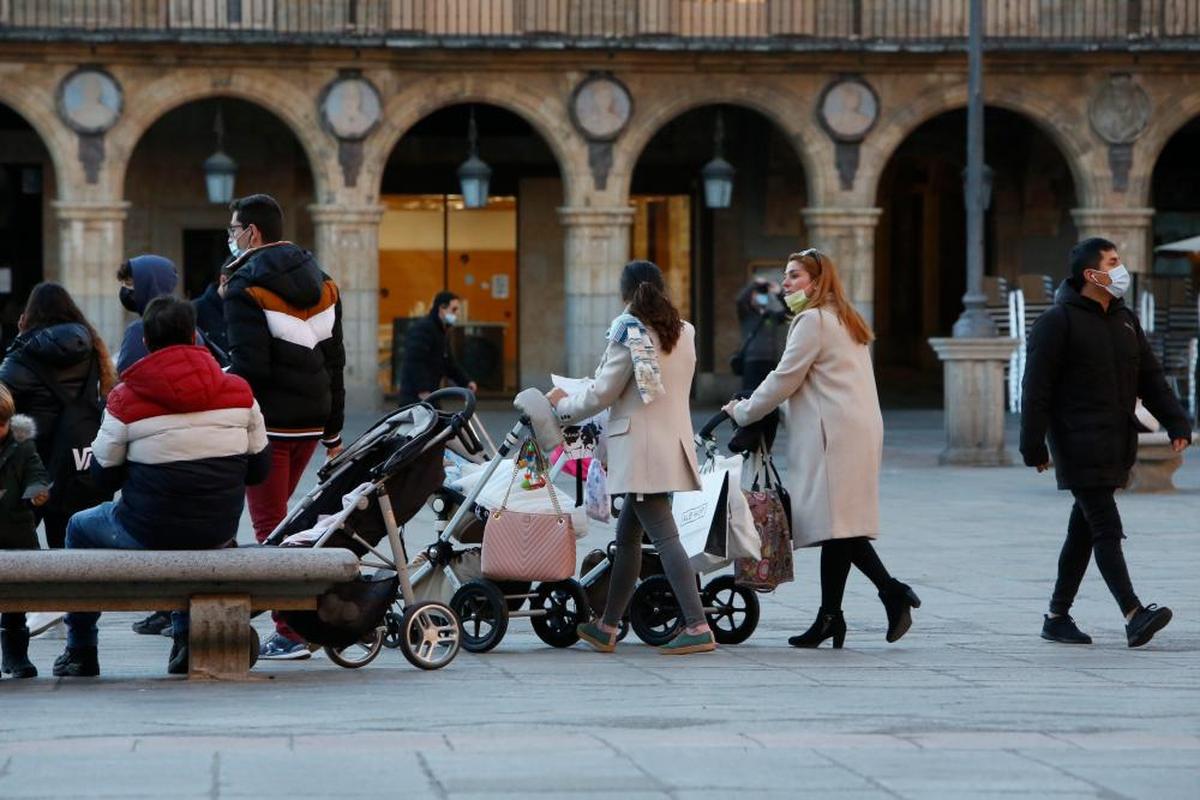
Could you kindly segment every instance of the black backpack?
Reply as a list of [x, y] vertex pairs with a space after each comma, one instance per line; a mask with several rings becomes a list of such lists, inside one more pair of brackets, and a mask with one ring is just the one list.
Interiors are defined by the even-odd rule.
[[99, 378], [99, 355], [93, 352], [88, 374], [77, 396], [71, 397], [60, 383], [35, 361], [22, 359], [22, 363], [52, 392], [62, 407], [55, 424], [51, 439], [49, 463], [45, 465], [52, 481], [48, 506], [65, 514], [69, 514], [92, 507], [111, 498], [112, 494], [101, 489], [90, 471], [92, 456], [91, 447], [100, 426], [104, 406], [96, 391]]

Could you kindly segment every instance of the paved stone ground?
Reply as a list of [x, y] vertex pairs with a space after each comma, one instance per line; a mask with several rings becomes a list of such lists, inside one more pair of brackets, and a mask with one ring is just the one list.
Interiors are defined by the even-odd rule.
[[[1070, 505], [1049, 478], [1022, 468], [979, 470], [939, 468], [940, 417], [926, 411], [888, 414], [880, 553], [895, 574], [913, 584], [924, 600], [911, 633], [897, 645], [884, 643], [884, 612], [863, 577], [852, 576], [845, 609], [850, 629], [846, 650], [794, 651], [784, 640], [810, 623], [818, 604], [816, 552], [798, 553], [798, 580], [764, 599], [761, 626], [748, 643], [676, 661], [634, 642], [610, 655], [547, 649], [519, 619], [498, 649], [482, 657], [464, 653], [441, 673], [420, 673], [390, 650], [362, 671], [342, 670], [324, 658], [256, 667], [260, 680], [246, 684], [190, 683], [164, 675], [168, 641], [129, 633], [134, 614], [107, 614], [102, 623], [102, 679], [0, 681], [0, 798], [69, 797], [518, 797], [723, 798], [728, 797], [917, 798], [1200, 798], [1200, 460], [1193, 458], [1178, 475], [1179, 494], [1121, 497], [1132, 573], [1144, 601], [1172, 605], [1177, 618], [1150, 646], [1133, 652], [1125, 647], [1121, 618], [1094, 569], [1085, 582], [1074, 616], [1096, 639], [1094, 647], [1073, 648], [1042, 642], [1037, 635]], [[63, 642], [38, 639], [31, 652], [45, 674]], [[509, 416], [495, 411], [485, 417], [495, 431]], [[584, 547], [603, 543], [608, 533], [593, 529]], [[412, 531], [414, 545], [430, 538]]]

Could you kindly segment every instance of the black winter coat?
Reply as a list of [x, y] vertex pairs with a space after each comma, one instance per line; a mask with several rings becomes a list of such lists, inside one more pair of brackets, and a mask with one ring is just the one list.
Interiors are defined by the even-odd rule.
[[1138, 398], [1163, 425], [1172, 439], [1192, 437], [1183, 408], [1164, 380], [1162, 368], [1150, 349], [1137, 317], [1119, 300], [1113, 300], [1106, 311], [1098, 302], [1085, 297], [1066, 281], [1056, 292], [1055, 304], [1038, 318], [1029, 336], [1023, 387], [1020, 448], [1026, 466], [1037, 466], [1054, 460], [1059, 490], [1125, 487], [1137, 453], [1137, 429], [1134, 408]]
[[436, 307], [425, 317], [411, 324], [405, 334], [404, 357], [400, 379], [400, 392], [404, 402], [415, 402], [419, 394], [436, 391], [441, 385], [443, 378], [448, 378], [460, 386], [466, 387], [470, 380], [450, 351], [447, 329], [439, 318]]
[[32, 417], [36, 425], [38, 453], [45, 463], [50, 464], [56, 421], [63, 407], [55, 395], [28, 366], [27, 362], [36, 362], [60, 383], [69, 396], [77, 396], [90, 371], [92, 355], [95, 351], [91, 337], [86, 327], [77, 323], [61, 323], [23, 333], [14, 340], [0, 365], [0, 382], [8, 387], [13, 396], [17, 412]]
[[25, 496], [33, 488], [49, 488], [50, 479], [32, 441], [36, 429], [32, 419], [25, 415], [15, 415], [11, 420], [9, 433], [0, 443], [0, 508], [0, 549], [38, 549], [34, 511]]
[[226, 286], [224, 306], [230, 361], [229, 371], [247, 380], [260, 406], [270, 438], [306, 439], [320, 438], [328, 447], [339, 442], [344, 419], [344, 379], [345, 355], [342, 331], [342, 307], [338, 289], [309, 252], [289, 242], [279, 242], [251, 250], [234, 262], [237, 266]]

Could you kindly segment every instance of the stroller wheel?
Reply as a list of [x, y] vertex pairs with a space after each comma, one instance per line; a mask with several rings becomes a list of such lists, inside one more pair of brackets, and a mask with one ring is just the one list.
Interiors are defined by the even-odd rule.
[[390, 649], [397, 649], [400, 645], [400, 634], [403, 617], [403, 608], [399, 605], [394, 603], [393, 610], [388, 611], [385, 615], [384, 619], [385, 631], [382, 641], [383, 645]]
[[561, 581], [539, 584], [532, 602], [532, 611], [545, 613], [530, 618], [534, 631], [543, 642], [553, 647], [561, 648], [570, 647], [578, 641], [576, 627], [590, 618], [590, 607], [586, 596], [580, 584], [572, 578]]
[[499, 644], [506, 632], [508, 624], [508, 612], [504, 595], [496, 585], [486, 580], [477, 580], [466, 583], [457, 590], [450, 602], [450, 607], [460, 620], [462, 631], [462, 646], [470, 652], [478, 653], [488, 652]]
[[706, 616], [718, 644], [740, 644], [750, 637], [756, 628], [760, 615], [760, 606], [757, 594], [751, 589], [736, 584], [734, 576], [729, 574], [716, 577], [702, 589], [701, 598], [706, 611]]
[[413, 665], [421, 669], [430, 670], [440, 669], [448, 664], [457, 656], [462, 640], [462, 632], [457, 615], [445, 604], [434, 601], [424, 601], [405, 609], [402, 625], [402, 632], [400, 648], [405, 658]]
[[385, 627], [379, 627], [366, 634], [362, 639], [345, 647], [339, 648], [328, 646], [324, 647], [324, 652], [329, 659], [339, 666], [349, 669], [356, 669], [371, 663], [380, 652], [383, 646], [385, 631]]
[[630, 603], [629, 616], [630, 625], [637, 636], [648, 645], [661, 646], [671, 641], [681, 628], [682, 620], [678, 602], [665, 575], [654, 575], [642, 581], [635, 591]]

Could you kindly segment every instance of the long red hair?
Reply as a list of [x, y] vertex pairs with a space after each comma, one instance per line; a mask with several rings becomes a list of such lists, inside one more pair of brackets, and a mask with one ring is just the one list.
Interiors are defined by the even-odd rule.
[[789, 255], [788, 262], [797, 262], [807, 273], [813, 282], [805, 293], [809, 297], [807, 307], [812, 308], [826, 307], [832, 310], [853, 339], [860, 344], [869, 344], [874, 338], [874, 334], [868, 324], [849, 299], [834, 263], [830, 257], [815, 249], [811, 249]]

